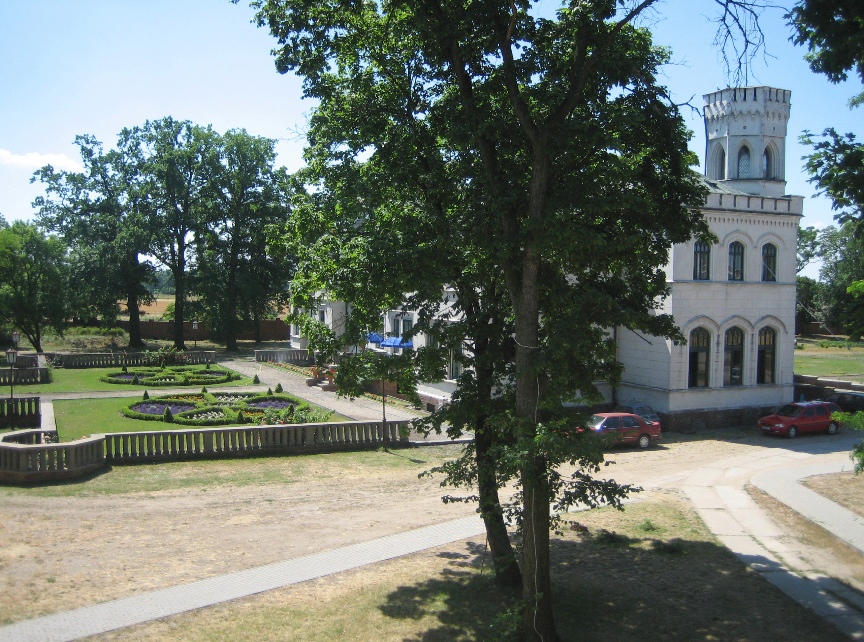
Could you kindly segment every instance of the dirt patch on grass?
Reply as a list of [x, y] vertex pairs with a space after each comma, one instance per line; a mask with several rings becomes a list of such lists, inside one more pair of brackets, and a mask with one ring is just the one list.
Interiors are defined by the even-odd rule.
[[[846, 639], [814, 614], [805, 610], [741, 564], [725, 548], [715, 543], [688, 504], [672, 493], [662, 493], [627, 507], [626, 511], [603, 510], [568, 515], [568, 521], [580, 523], [577, 531], [566, 528], [553, 538], [551, 553], [558, 630], [563, 640], [772, 640], [829, 641]], [[493, 585], [484, 541], [478, 537], [406, 557], [92, 638], [96, 640], [262, 640], [357, 641], [379, 640], [439, 642], [513, 639], [508, 607], [514, 612], [518, 597]]]

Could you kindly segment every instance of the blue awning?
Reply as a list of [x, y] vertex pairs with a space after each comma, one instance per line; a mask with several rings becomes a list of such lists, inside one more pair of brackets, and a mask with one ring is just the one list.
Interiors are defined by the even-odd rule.
[[385, 339], [375, 332], [369, 332], [367, 335], [367, 341], [371, 343], [380, 343]]
[[403, 337], [389, 337], [382, 340], [380, 347], [388, 347], [408, 349], [413, 349], [413, 342], [409, 339], [403, 340]]

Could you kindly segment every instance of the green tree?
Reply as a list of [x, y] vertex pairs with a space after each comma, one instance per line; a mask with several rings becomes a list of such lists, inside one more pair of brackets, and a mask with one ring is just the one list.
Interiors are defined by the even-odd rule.
[[119, 135], [117, 149], [104, 152], [102, 143], [91, 136], [79, 136], [75, 138], [85, 168], [84, 172], [56, 172], [49, 165], [34, 173], [33, 181], [38, 180], [45, 185], [46, 196], [37, 198], [34, 205], [39, 208], [38, 222], [48, 230], [58, 232], [70, 248], [71, 279], [76, 300], [72, 305], [72, 314], [98, 317], [104, 325], [111, 326], [116, 320], [118, 312], [117, 300], [125, 299], [129, 316], [129, 347], [140, 347], [144, 345], [141, 338], [139, 305], [151, 299], [148, 286], [153, 277], [153, 266], [142, 257], [148, 253], [152, 234], [142, 204], [144, 197], [140, 185], [140, 171], [135, 153], [129, 154], [130, 130], [125, 130]]
[[[655, 79], [656, 68], [667, 60], [667, 53], [652, 46], [649, 32], [631, 24], [653, 1], [620, 6], [612, 1], [566, 5], [554, 19], [532, 15], [530, 3], [444, 3], [352, 4], [274, 0], [258, 2], [259, 20], [278, 38], [277, 69], [301, 73], [306, 94], [319, 100], [327, 115], [342, 111], [330, 130], [330, 164], [352, 166], [371, 153], [370, 165], [382, 164], [378, 178], [402, 173], [428, 174], [427, 157], [412, 157], [411, 127], [433, 126], [440, 157], [457, 159], [462, 185], [478, 194], [469, 200], [476, 227], [484, 231], [483, 248], [498, 266], [506, 291], [515, 336], [512, 405], [498, 417], [498, 430], [513, 435], [513, 443], [499, 452], [499, 471], [517, 470], [520, 489], [524, 612], [521, 628], [526, 639], [556, 640], [549, 571], [550, 506], [593, 500], [588, 486], [567, 486], [554, 473], [558, 464], [574, 458], [570, 440], [562, 439], [553, 415], [563, 402], [579, 395], [596, 399], [595, 376], [615, 377], [614, 345], [602, 328], [619, 325], [681, 339], [669, 318], [656, 312], [657, 298], [667, 291], [663, 270], [670, 245], [706, 231], [696, 210], [705, 195], [694, 172], [681, 117]], [[364, 210], [354, 185], [337, 182], [330, 185], [342, 207]], [[399, 201], [389, 206], [396, 232], [412, 222]], [[446, 285], [431, 263], [429, 275], [415, 286], [427, 290]], [[415, 196], [426, 208], [437, 201], [422, 191]], [[443, 191], [452, 186], [435, 182], [428, 189]], [[345, 250], [333, 246], [333, 257]]]
[[856, 281], [864, 280], [864, 241], [855, 230], [857, 224], [850, 221], [837, 228], [832, 226], [824, 229], [819, 234], [819, 256], [822, 261], [820, 272], [820, 281], [824, 284], [821, 296], [825, 324], [834, 331], [844, 331], [854, 338], [864, 335], [864, 301], [854, 296], [850, 289]]
[[5, 322], [20, 330], [37, 352], [42, 352], [42, 340], [47, 329], [52, 329], [62, 335], [66, 316], [66, 246], [58, 237], [45, 235], [34, 225], [16, 221], [10, 226], [0, 228], [0, 305], [0, 312]]
[[284, 223], [288, 210], [279, 187], [279, 176], [273, 166], [275, 159], [275, 140], [250, 135], [244, 130], [231, 130], [217, 139], [218, 164], [214, 164], [207, 191], [209, 203], [198, 241], [198, 260], [197, 291], [201, 294], [203, 306], [208, 312], [208, 325], [217, 330], [225, 341], [228, 350], [237, 350], [237, 338], [242, 313], [261, 313], [281, 292], [289, 277], [282, 268], [291, 263], [271, 261], [267, 254], [265, 231], [267, 226]]
[[187, 278], [190, 267], [194, 267], [193, 247], [203, 231], [209, 208], [209, 184], [218, 167], [218, 136], [210, 127], [204, 128], [187, 121], [177, 121], [170, 117], [155, 121], [147, 121], [143, 126], [130, 129], [130, 149], [135, 151], [140, 174], [140, 188], [146, 199], [141, 206], [147, 214], [149, 228], [154, 232], [149, 251], [172, 274], [174, 285], [174, 347], [179, 350], [185, 349], [183, 324], [186, 319]]
[[[864, 82], [864, 49], [861, 44], [864, 39], [864, 11], [859, 0], [798, 0], [786, 17], [794, 31], [792, 41], [809, 49], [805, 57], [813, 72], [826, 75], [832, 83], [839, 83], [847, 80], [849, 72], [857, 73], [858, 77]], [[850, 100], [850, 105], [854, 106], [864, 102], [864, 91]]]

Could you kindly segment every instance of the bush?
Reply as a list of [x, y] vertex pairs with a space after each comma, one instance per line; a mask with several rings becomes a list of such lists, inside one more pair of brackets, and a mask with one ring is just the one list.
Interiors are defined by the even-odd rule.
[[275, 393], [281, 393], [283, 392], [283, 388], [281, 384], [282, 383], [277, 383], [277, 385], [275, 389]]
[[174, 419], [172, 414], [171, 409], [166, 407], [164, 412], [163, 415], [163, 421], [167, 423], [173, 423]]
[[260, 384], [260, 380], [257, 374], [253, 377], [253, 384]]

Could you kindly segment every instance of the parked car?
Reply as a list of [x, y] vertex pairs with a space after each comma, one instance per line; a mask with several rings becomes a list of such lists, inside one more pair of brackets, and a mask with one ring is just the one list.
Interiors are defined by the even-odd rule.
[[825, 397], [823, 401], [831, 402], [836, 404], [845, 412], [860, 412], [864, 411], [864, 393], [846, 391], [834, 393]]
[[655, 411], [649, 406], [643, 402], [635, 402], [631, 401], [617, 405], [613, 410], [613, 412], [617, 412], [634, 414], [639, 416], [645, 420], [660, 425], [662, 431], [662, 425], [659, 417]]
[[826, 401], [812, 401], [787, 404], [775, 413], [759, 419], [757, 425], [764, 433], [773, 434], [778, 434], [793, 438], [802, 433], [819, 432], [836, 433], [839, 427], [839, 423], [831, 418], [831, 414], [841, 410], [837, 404]]
[[593, 414], [587, 423], [586, 428], [597, 434], [607, 434], [614, 435], [614, 444], [634, 444], [641, 448], [648, 448], [652, 442], [659, 440], [661, 436], [661, 427], [659, 423], [648, 421], [635, 414], [619, 412]]

